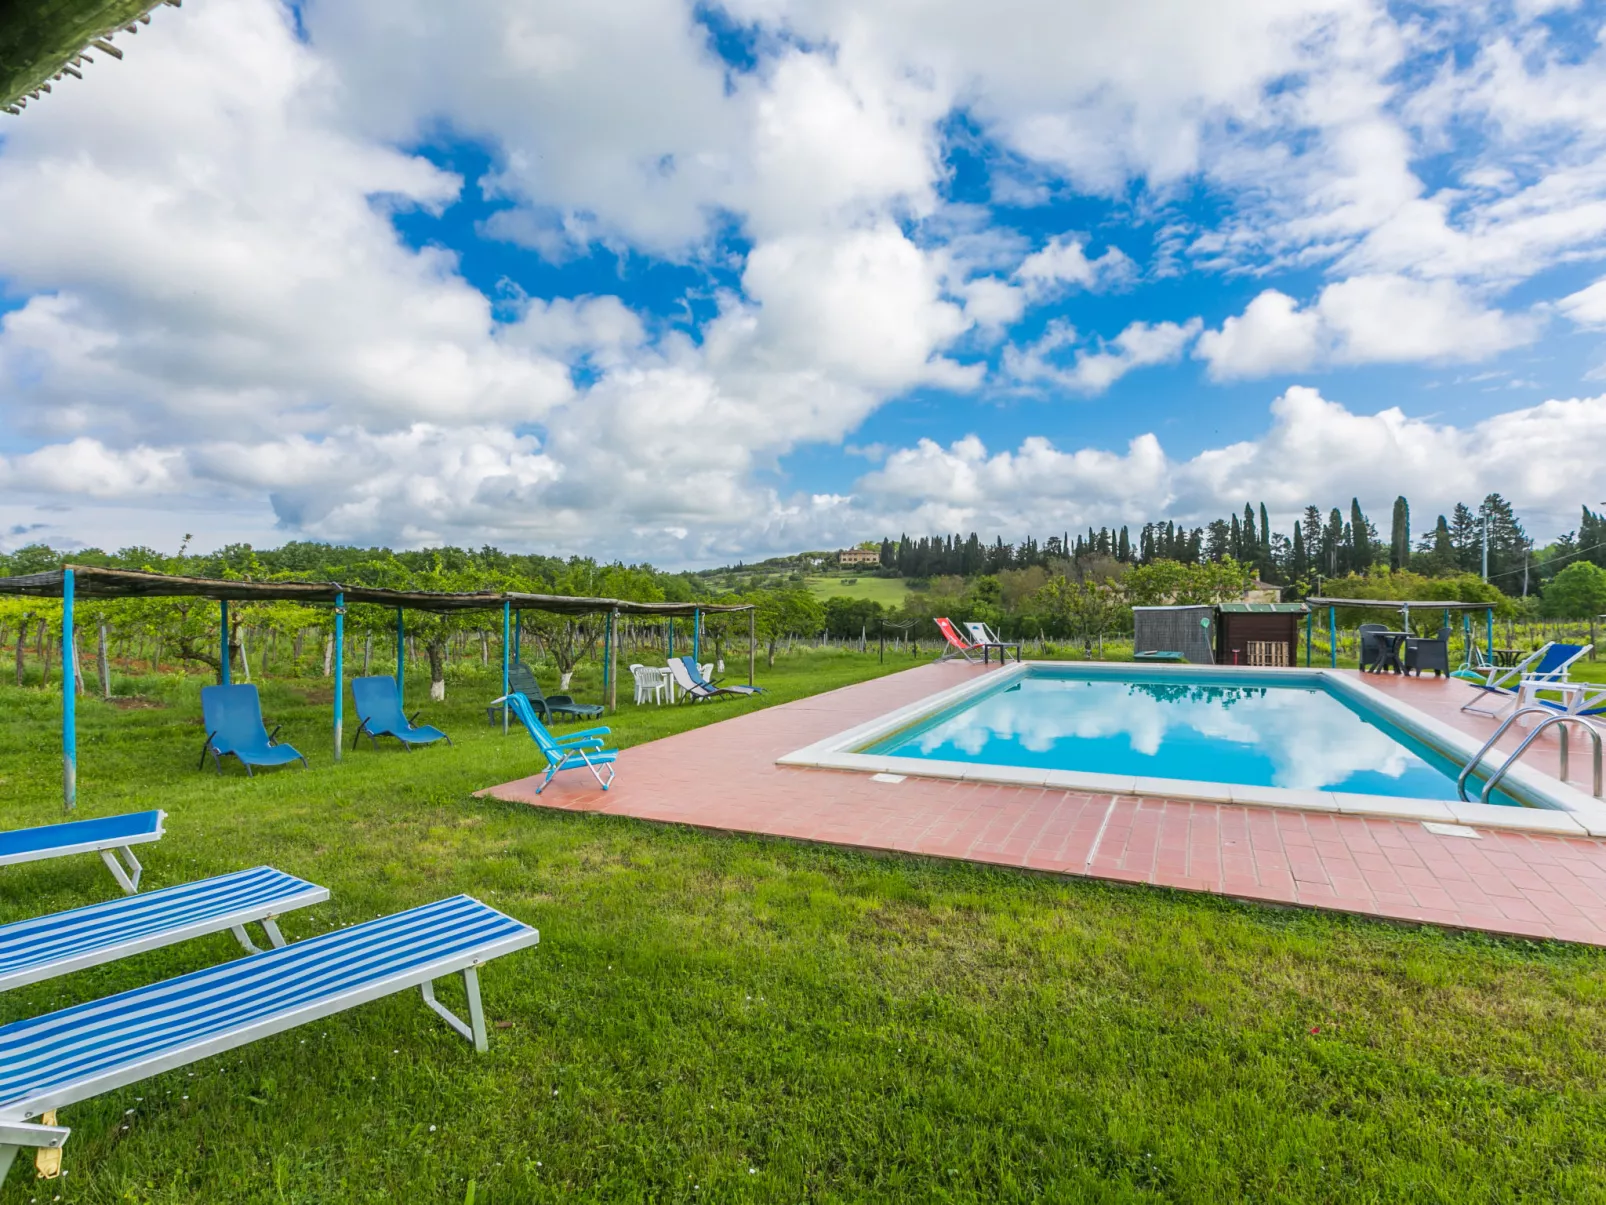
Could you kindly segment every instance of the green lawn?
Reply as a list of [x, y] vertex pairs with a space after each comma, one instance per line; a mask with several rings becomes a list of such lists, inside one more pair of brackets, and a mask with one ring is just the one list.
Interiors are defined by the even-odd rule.
[[821, 600], [836, 597], [874, 601], [893, 609], [901, 607], [909, 591], [906, 581], [901, 578], [884, 578], [847, 573], [809, 577], [805, 579], [809, 590]]
[[[142, 1202], [925, 1201], [1445, 1201], [1606, 1199], [1606, 958], [1592, 950], [1418, 930], [1188, 895], [733, 837], [475, 800], [469, 792], [538, 767], [527, 737], [502, 738], [475, 706], [493, 684], [453, 681], [449, 705], [424, 708], [459, 747], [328, 757], [324, 683], [270, 684], [266, 710], [316, 766], [258, 777], [197, 773], [199, 680], [130, 683], [162, 706], [121, 710], [87, 700], [82, 715], [81, 815], [159, 805], [170, 812], [167, 839], [140, 851], [153, 887], [267, 862], [332, 888], [333, 901], [283, 921], [291, 940], [465, 890], [541, 928], [541, 947], [491, 964], [481, 975], [493, 1044], [477, 1056], [410, 992], [66, 1109], [68, 1181], [47, 1187], [14, 1169], [0, 1201]], [[0, 825], [57, 818], [57, 697], [42, 690], [0, 686]], [[5, 994], [0, 1019], [16, 1019], [238, 955], [222, 935]], [[113, 895], [99, 861], [88, 857], [0, 869], [0, 920], [14, 919]], [[808, 651], [759, 674], [780, 699], [877, 673], [874, 658]], [[615, 727], [626, 745], [757, 704], [626, 711]]]

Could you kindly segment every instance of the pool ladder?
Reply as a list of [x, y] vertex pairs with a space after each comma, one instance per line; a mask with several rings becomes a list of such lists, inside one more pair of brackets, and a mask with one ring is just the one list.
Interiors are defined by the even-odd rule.
[[1603, 751], [1601, 734], [1598, 728], [1582, 715], [1559, 713], [1549, 706], [1529, 705], [1517, 709], [1501, 723], [1495, 732], [1462, 770], [1457, 780], [1457, 790], [1461, 800], [1470, 802], [1466, 788], [1467, 781], [1472, 772], [1513, 724], [1523, 715], [1538, 714], [1545, 716], [1486, 780], [1480, 796], [1480, 802], [1488, 803], [1494, 788], [1541, 734], [1550, 726], [1559, 727], [1559, 777], [1564, 783], [1568, 776], [1569, 750], [1568, 722], [1580, 723], [1590, 735], [1593, 743], [1593, 796], [1598, 799], [1603, 796]]

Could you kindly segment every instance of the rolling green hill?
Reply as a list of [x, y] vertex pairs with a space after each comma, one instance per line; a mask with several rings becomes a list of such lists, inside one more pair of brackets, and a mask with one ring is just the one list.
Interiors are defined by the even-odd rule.
[[893, 608], [900, 607], [908, 593], [907, 583], [903, 579], [862, 576], [848, 573], [813, 576], [806, 579], [809, 590], [822, 600], [833, 597], [842, 597], [871, 600]]

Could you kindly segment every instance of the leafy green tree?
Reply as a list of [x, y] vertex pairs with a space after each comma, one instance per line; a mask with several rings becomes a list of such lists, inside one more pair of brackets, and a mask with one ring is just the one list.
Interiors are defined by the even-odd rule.
[[1132, 605], [1196, 605], [1242, 599], [1252, 580], [1252, 569], [1230, 559], [1193, 566], [1173, 561], [1157, 561], [1148, 565], [1134, 566], [1124, 579], [1127, 601]]
[[809, 636], [820, 631], [824, 623], [824, 608], [809, 590], [799, 587], [764, 592], [744, 600], [756, 604], [755, 621], [758, 637], [766, 643], [768, 666], [772, 668], [780, 640], [788, 635], [797, 634]]
[[1592, 619], [1606, 612], [1606, 570], [1588, 561], [1579, 560], [1564, 568], [1545, 586], [1542, 600], [1545, 613], [1552, 617], [1570, 619]]

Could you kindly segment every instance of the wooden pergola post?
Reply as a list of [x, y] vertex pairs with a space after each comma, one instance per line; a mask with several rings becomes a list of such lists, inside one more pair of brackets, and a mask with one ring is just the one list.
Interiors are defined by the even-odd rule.
[[616, 608], [607, 615], [607, 657], [605, 667], [607, 682], [608, 705], [610, 713], [617, 713], [617, 695], [618, 691], [617, 672], [618, 620], [619, 613]]

